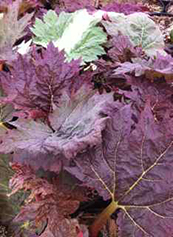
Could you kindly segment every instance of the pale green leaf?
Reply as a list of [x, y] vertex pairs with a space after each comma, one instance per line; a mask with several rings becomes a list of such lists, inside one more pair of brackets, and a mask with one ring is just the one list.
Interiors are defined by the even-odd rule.
[[159, 52], [163, 54], [165, 54], [164, 49], [164, 41], [163, 36], [159, 27], [154, 21], [149, 18], [146, 14], [137, 12], [139, 13], [135, 13], [125, 16], [122, 15], [117, 18], [117, 13], [108, 13], [109, 17], [111, 21], [104, 21], [102, 22], [105, 27], [107, 31], [110, 35], [115, 36], [120, 32], [124, 35], [128, 36], [131, 42], [136, 46], [142, 46], [143, 50], [150, 56], [155, 55]]
[[61, 37], [65, 29], [71, 21], [72, 19], [72, 14], [67, 13], [63, 12], [60, 13], [59, 18], [55, 11], [51, 10], [50, 10], [44, 15], [43, 20], [43, 21], [37, 18], [35, 22], [34, 27], [30, 29], [34, 34], [35, 36], [33, 40], [34, 42], [35, 43], [44, 47], [46, 47], [49, 42], [54, 41], [55, 41]]
[[97, 26], [97, 24], [101, 19], [101, 17], [97, 15], [91, 15], [84, 9], [77, 11], [73, 13], [69, 13], [61, 12], [58, 17], [55, 12], [51, 10], [45, 15], [43, 21], [37, 19], [35, 23], [34, 28], [32, 28], [32, 31], [35, 35], [34, 42], [45, 47], [46, 47], [49, 42], [53, 41], [54, 45], [58, 47], [60, 50], [64, 49], [66, 53], [67, 59], [69, 61], [75, 59], [82, 58], [84, 62], [89, 62], [97, 59], [101, 55], [105, 53], [104, 48], [103, 50], [102, 44], [106, 42], [107, 38], [107, 34], [103, 32], [102, 28]]
[[92, 26], [83, 34], [83, 35], [81, 39], [67, 55], [68, 59], [69, 60], [73, 59], [77, 59], [81, 57], [83, 58], [83, 61], [88, 62], [93, 61], [98, 59], [98, 56], [105, 54], [105, 52], [102, 46], [100, 45], [106, 42], [107, 38], [106, 34], [104, 33], [100, 27]]

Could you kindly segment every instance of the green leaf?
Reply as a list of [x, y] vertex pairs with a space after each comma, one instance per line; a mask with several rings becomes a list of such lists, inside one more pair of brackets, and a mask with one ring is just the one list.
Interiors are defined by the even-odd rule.
[[81, 56], [84, 62], [89, 62], [97, 59], [101, 55], [105, 53], [104, 49], [101, 45], [107, 41], [107, 35], [103, 32], [102, 28], [97, 26], [97, 24], [100, 20], [98, 16], [89, 14], [85, 9], [71, 13], [61, 12], [58, 17], [55, 12], [51, 10], [44, 16], [43, 21], [37, 19], [34, 26], [31, 30], [35, 35], [34, 39], [33, 39], [35, 43], [46, 47], [50, 41], [53, 41], [55, 45], [61, 50], [64, 49], [66, 53], [67, 59], [69, 61], [73, 59], [79, 59]]
[[107, 38], [105, 33], [104, 33], [100, 27], [92, 26], [83, 34], [83, 35], [81, 39], [70, 52], [67, 56], [69, 61], [72, 59], [77, 59], [81, 57], [82, 57], [85, 62], [89, 62], [92, 61], [97, 60], [99, 55], [102, 55], [106, 53], [101, 45], [101, 44], [105, 42]]
[[59, 18], [55, 11], [51, 10], [50, 10], [44, 15], [43, 20], [43, 21], [37, 18], [34, 26], [31, 30], [34, 34], [35, 36], [33, 40], [34, 42], [35, 43], [44, 47], [46, 47], [47, 46], [49, 42], [54, 41], [60, 38], [62, 35], [64, 31], [64, 30], [68, 25], [71, 22], [72, 14], [67, 13], [63, 12], [60, 13]]
[[108, 14], [110, 21], [104, 21], [102, 22], [105, 27], [107, 31], [111, 36], [115, 36], [117, 35], [119, 31], [124, 35], [128, 36], [133, 45], [138, 46], [142, 46], [143, 49], [149, 56], [154, 55], [156, 55], [158, 51], [162, 54], [165, 54], [164, 49], [164, 43], [163, 36], [159, 28], [155, 22], [149, 18], [146, 14], [142, 13], [134, 13], [123, 17], [121, 13], [121, 15], [117, 15], [117, 13], [108, 13]]

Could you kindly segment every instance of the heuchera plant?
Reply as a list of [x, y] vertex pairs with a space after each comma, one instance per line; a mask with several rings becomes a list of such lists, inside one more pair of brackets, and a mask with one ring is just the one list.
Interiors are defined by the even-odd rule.
[[[120, 4], [105, 5], [101, 3], [96, 7], [88, 2], [85, 9], [78, 5], [75, 10], [68, 9], [68, 1], [64, 1], [63, 7], [54, 2], [49, 5], [42, 0], [42, 7], [51, 8], [44, 14], [42, 19], [36, 18], [32, 12], [29, 16], [27, 11], [19, 13], [21, 1], [17, 1], [9, 5], [9, 11], [3, 13], [1, 21], [9, 23], [9, 14], [15, 12], [15, 19], [14, 38], [10, 40], [8, 34], [12, 31], [4, 25], [3, 41], [0, 45], [3, 52], [10, 47], [15, 56], [4, 58], [4, 53], [0, 55], [3, 60], [3, 69], [0, 73], [0, 153], [9, 155], [10, 165], [15, 173], [9, 184], [12, 191], [8, 196], [12, 195], [21, 190], [27, 193], [26, 201], [20, 207], [20, 212], [12, 219], [12, 223], [19, 223], [14, 229], [14, 236], [69, 237], [99, 237], [109, 219], [113, 218], [116, 228], [112, 228], [109, 236], [128, 237], [154, 237], [173, 236], [173, 134], [173, 94], [172, 87], [173, 65], [173, 58], [163, 50], [164, 46], [163, 36], [157, 25], [145, 14], [140, 12], [134, 13], [134, 4], [127, 9]], [[82, 210], [84, 204], [89, 205], [99, 199], [106, 207], [102, 206], [99, 214], [95, 213], [91, 222], [85, 215], [88, 210]], [[24, 40], [32, 40], [21, 53], [14, 51], [13, 47], [22, 48], [20, 44]], [[33, 24], [31, 28], [32, 36], [26, 27], [33, 16]], [[136, 6], [137, 11], [144, 8]], [[60, 10], [54, 11], [53, 7]], [[33, 3], [39, 5], [37, 1]], [[126, 23], [127, 28], [123, 27]]]

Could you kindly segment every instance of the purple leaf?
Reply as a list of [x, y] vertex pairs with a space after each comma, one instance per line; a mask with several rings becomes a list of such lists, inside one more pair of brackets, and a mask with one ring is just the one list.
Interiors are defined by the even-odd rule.
[[125, 15], [131, 14], [135, 12], [139, 12], [148, 11], [148, 8], [140, 4], [128, 3], [122, 3], [112, 2], [114, 3], [110, 3], [103, 7], [102, 10], [109, 11], [117, 12], [118, 13], [122, 13], [127, 14]]
[[72, 5], [72, 2], [69, 0], [60, 0], [59, 3], [59, 5], [55, 8], [57, 9], [55, 9], [58, 14], [62, 11], [73, 12], [77, 10], [83, 9], [85, 8], [89, 10], [95, 10], [94, 5], [92, 0], [84, 0], [82, 1], [74, 0]]
[[172, 159], [173, 155], [173, 143], [172, 139], [173, 133], [172, 125], [173, 121], [172, 119], [162, 122], [156, 122], [152, 112], [149, 99], [143, 110], [138, 118], [138, 122], [134, 123], [132, 119], [133, 111], [130, 104], [119, 109], [115, 107], [106, 112], [111, 118], [108, 123], [106, 128], [103, 133], [103, 140], [102, 144], [89, 149], [84, 153], [77, 156], [74, 160], [76, 166], [66, 169], [85, 184], [90, 187], [96, 189], [105, 200], [110, 199], [116, 204], [116, 209], [120, 210], [118, 214], [117, 222], [118, 226], [118, 232], [120, 237], [137, 237], [141, 236], [145, 237], [152, 236], [171, 236], [173, 233], [172, 215], [173, 211], [172, 205], [173, 201], [172, 187], [173, 177], [172, 173], [173, 165]]
[[134, 73], [136, 77], [143, 75], [145, 75], [149, 80], [153, 81], [164, 77], [165, 79], [168, 83], [172, 83], [173, 67], [173, 59], [170, 55], [164, 56], [158, 53], [156, 57], [153, 57], [148, 60], [144, 59], [134, 59], [133, 62], [125, 62], [121, 64], [119, 64], [119, 66], [116, 70], [115, 68], [115, 72], [116, 76], [118, 74]]
[[[130, 63], [134, 58], [138, 58], [138, 57], [142, 58], [146, 57], [141, 47], [133, 46], [129, 40], [129, 38], [119, 33], [117, 36], [112, 38], [108, 43], [108, 47], [107, 60], [101, 59], [95, 61], [96, 66], [97, 66], [93, 73], [93, 79], [94, 85], [99, 91], [101, 94], [104, 90], [107, 92], [113, 91], [117, 91], [117, 89], [124, 88], [128, 86], [123, 77], [117, 73], [114, 73], [115, 68], [117, 68], [117, 65], [121, 65], [121, 63]], [[118, 69], [115, 70], [119, 70], [119, 67]]]
[[114, 61], [112, 62], [120, 62], [122, 63], [127, 61], [131, 61], [132, 58], [140, 57], [140, 58], [144, 57], [144, 53], [142, 49], [142, 47], [140, 47], [132, 45], [132, 44], [127, 36], [125, 36], [119, 33], [116, 37], [114, 37], [110, 40], [111, 48], [108, 52], [109, 57]]
[[8, 96], [8, 100], [12, 102], [16, 108], [21, 108], [25, 111], [34, 109], [43, 111], [48, 114], [52, 111], [53, 104], [58, 105], [62, 92], [62, 90], [72, 79], [78, 77], [80, 68], [79, 67], [80, 63], [79, 60], [74, 61], [74, 60], [69, 63], [65, 62], [65, 57], [63, 51], [59, 52], [57, 48], [54, 47], [52, 43], [50, 43], [46, 50], [42, 50], [42, 55], [36, 52], [34, 54], [32, 58], [28, 58], [27, 56], [18, 55], [18, 61], [13, 62], [11, 72], [11, 74], [5, 72], [1, 72], [0, 78], [4, 91]]
[[77, 186], [74, 178], [63, 173], [63, 180], [60, 176], [49, 182], [44, 178], [39, 178], [31, 168], [27, 166], [21, 166], [17, 164], [13, 164], [13, 168], [16, 172], [10, 181], [10, 185], [12, 189], [12, 194], [20, 190], [30, 191], [30, 194], [27, 199], [27, 204], [22, 207], [19, 213], [14, 220], [14, 222], [29, 222], [30, 230], [30, 234], [33, 233], [33, 234], [41, 228], [39, 236], [45, 237], [49, 236], [54, 237], [60, 236], [64, 237], [68, 236], [75, 237], [77, 236], [77, 227], [81, 228], [80, 227], [78, 221], [75, 219], [70, 219], [69, 215], [75, 211], [79, 207], [79, 202], [85, 200], [85, 193], [83, 188]]
[[8, 131], [8, 132], [1, 136], [2, 143], [0, 145], [0, 152], [5, 153], [9, 153], [13, 151], [15, 154], [14, 161], [26, 163], [37, 169], [42, 166], [45, 169], [55, 170], [59, 172], [62, 164], [66, 165], [72, 157], [74, 157], [77, 153], [82, 152], [89, 147], [94, 146], [101, 142], [101, 134], [109, 117], [102, 113], [103, 108], [107, 106], [107, 103], [112, 101], [113, 97], [111, 93], [109, 94], [98, 95], [91, 91], [87, 94], [85, 85], [71, 99], [64, 91], [64, 93], [59, 107], [55, 107], [54, 112], [49, 117], [50, 126], [42, 122], [37, 122], [30, 119], [19, 119], [15, 122], [11, 123], [18, 129]]
[[172, 87], [170, 84], [166, 84], [164, 80], [157, 80], [153, 83], [152, 83], [143, 76], [144, 77], [135, 78], [131, 76], [126, 76], [127, 81], [131, 86], [131, 90], [129, 91], [121, 91], [124, 95], [132, 101], [135, 108], [137, 109], [138, 113], [141, 113], [148, 99], [150, 99], [150, 101], [152, 108], [153, 113], [155, 117], [155, 120], [161, 121], [167, 119], [171, 119], [173, 114], [173, 96]]

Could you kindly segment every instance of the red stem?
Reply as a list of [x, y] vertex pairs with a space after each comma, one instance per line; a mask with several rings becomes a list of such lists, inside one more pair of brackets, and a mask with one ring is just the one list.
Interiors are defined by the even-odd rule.
[[90, 236], [93, 237], [98, 237], [98, 234], [99, 232], [106, 223], [107, 221], [110, 217], [116, 210], [118, 208], [118, 204], [114, 201], [112, 201], [103, 211], [96, 219], [92, 225], [90, 227]]

